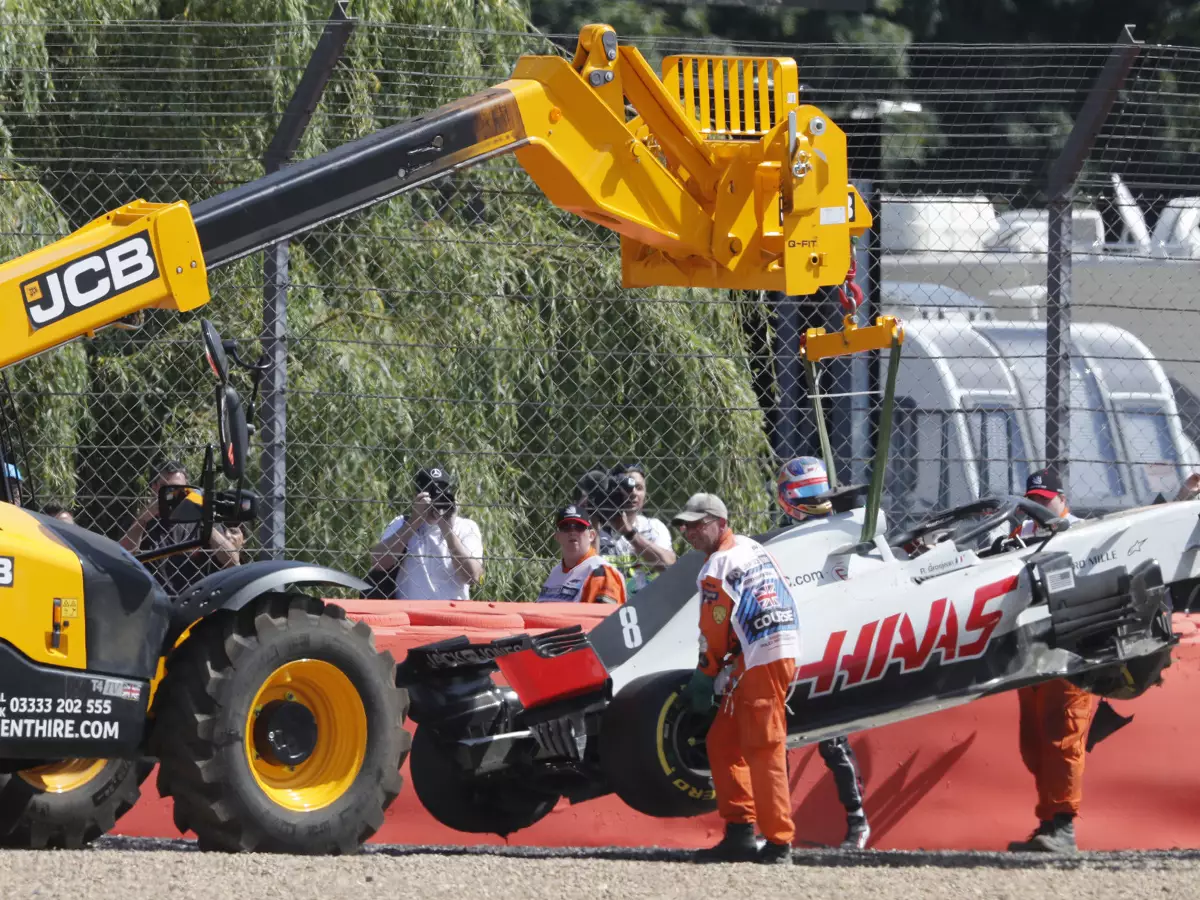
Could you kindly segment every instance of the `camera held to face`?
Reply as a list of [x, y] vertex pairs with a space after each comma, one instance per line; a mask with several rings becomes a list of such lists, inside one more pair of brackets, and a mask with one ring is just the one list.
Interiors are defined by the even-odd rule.
[[419, 471], [414, 479], [418, 490], [429, 494], [432, 508], [440, 515], [445, 516], [454, 512], [456, 508], [456, 494], [454, 481], [450, 475], [443, 470], [437, 467], [430, 469], [423, 469]]
[[594, 521], [601, 525], [609, 523], [621, 513], [632, 508], [634, 494], [637, 488], [637, 479], [629, 474], [613, 474], [600, 470], [589, 472], [587, 491], [587, 504]]
[[456, 498], [453, 489], [443, 485], [435, 485], [430, 486], [429, 492], [431, 499], [432, 508], [441, 515], [448, 515], [454, 511], [456, 506]]

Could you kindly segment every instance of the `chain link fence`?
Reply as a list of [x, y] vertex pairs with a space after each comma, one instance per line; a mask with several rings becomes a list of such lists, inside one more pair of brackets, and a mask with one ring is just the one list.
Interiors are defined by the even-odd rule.
[[[290, 242], [286, 289], [284, 485], [273, 530], [249, 527], [245, 555], [276, 551], [364, 574], [383, 527], [410, 506], [416, 469], [440, 464], [457, 475], [460, 512], [481, 525], [486, 571], [475, 598], [532, 599], [556, 556], [551, 511], [574, 497], [579, 476], [597, 463], [642, 462], [648, 474], [647, 514], [665, 519], [696, 489], [721, 493], [739, 530], [754, 533], [777, 523], [773, 474], [788, 455], [818, 450], [794, 340], [801, 328], [840, 322], [835, 291], [808, 298], [702, 290], [622, 290], [617, 236], [550, 206], [510, 157], [441, 180]], [[1048, 277], [1052, 243], [1065, 233], [1050, 221], [1046, 183], [1117, 48], [1105, 46], [746, 46], [628, 38], [653, 64], [676, 52], [794, 56], [807, 94], [851, 134], [853, 178], [875, 207], [880, 227], [859, 248], [859, 277], [868, 298], [863, 314], [899, 313], [908, 325], [884, 511], [894, 523], [989, 492], [1023, 490], [1025, 475], [1047, 461], [1046, 362], [1070, 373], [1053, 427], [1066, 438], [1059, 456], [1074, 509], [1091, 515], [1171, 496], [1200, 458], [1200, 354], [1192, 348], [1200, 228], [1200, 51], [1139, 45], [1067, 185], [1067, 252]], [[146, 22], [0, 24], [0, 258], [15, 258], [132, 199], [198, 201], [263, 174], [263, 158], [323, 25], [216, 25]], [[7, 372], [30, 500], [70, 506], [81, 524], [119, 539], [146, 505], [152, 474], [173, 459], [195, 476], [216, 424], [199, 335], [200, 314], [257, 359], [266, 291], [262, 253], [210, 273], [213, 301], [198, 314], [149, 311], [139, 331], [109, 330]], [[573, 37], [358, 23], [295, 155], [306, 158], [505, 80], [520, 53], [572, 53]], [[880, 359], [831, 364], [823, 382], [841, 480], [866, 481], [878, 425]], [[1064, 339], [1047, 343], [1049, 311]]]

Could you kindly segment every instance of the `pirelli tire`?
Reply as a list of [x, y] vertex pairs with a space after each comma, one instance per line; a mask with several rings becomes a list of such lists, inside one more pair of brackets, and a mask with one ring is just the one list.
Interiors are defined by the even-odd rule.
[[636, 811], [655, 817], [692, 817], [710, 812], [717, 807], [705, 745], [705, 738], [713, 716], [696, 714], [677, 700], [680, 690], [690, 677], [692, 669], [653, 673], [634, 680], [621, 689], [606, 709], [601, 723], [600, 744], [600, 763], [608, 784], [621, 800]]
[[417, 728], [412, 747], [410, 773], [413, 789], [427, 812], [443, 825], [464, 833], [494, 834], [504, 837], [533, 825], [551, 812], [559, 800], [559, 795], [537, 791], [512, 780], [478, 778], [461, 767], [454, 758], [453, 748], [433, 729], [423, 726]]
[[238, 611], [219, 611], [194, 626], [182, 644], [171, 654], [155, 705], [157, 720], [151, 744], [160, 762], [158, 790], [173, 799], [175, 825], [181, 832], [194, 831], [201, 849], [325, 855], [354, 852], [383, 825], [384, 815], [402, 788], [399, 771], [410, 747], [410, 735], [403, 729], [408, 707], [408, 693], [395, 686], [395, 663], [390, 653], [377, 653], [369, 626], [349, 621], [341, 608], [301, 594], [262, 596]]
[[0, 847], [16, 849], [81, 849], [111, 830], [120, 818], [135, 805], [140, 795], [140, 787], [153, 768], [153, 759], [68, 759], [0, 776]]

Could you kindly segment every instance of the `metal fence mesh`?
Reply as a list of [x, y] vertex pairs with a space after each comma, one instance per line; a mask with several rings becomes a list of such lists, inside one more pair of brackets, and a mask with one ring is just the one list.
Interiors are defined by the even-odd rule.
[[[794, 298], [704, 290], [621, 290], [617, 237], [552, 207], [510, 158], [444, 179], [291, 242], [287, 309], [285, 553], [363, 574], [383, 526], [409, 506], [414, 470], [437, 462], [457, 474], [461, 512], [482, 527], [486, 578], [474, 597], [532, 599], [556, 554], [550, 511], [573, 497], [578, 477], [595, 463], [642, 462], [648, 471], [647, 514], [666, 519], [696, 489], [722, 493], [739, 530], [762, 531], [777, 521], [772, 476], [788, 454], [817, 451], [793, 340], [796, 328], [838, 323], [835, 297]], [[880, 166], [861, 187], [875, 196], [880, 225], [859, 254], [869, 313], [898, 312], [908, 324], [885, 509], [893, 523], [988, 492], [1023, 490], [1025, 475], [1044, 463], [1048, 220], [1042, 184], [1113, 48], [1090, 46], [741, 46], [629, 38], [653, 63], [673, 52], [794, 56], [807, 94], [857, 140], [881, 144]], [[132, 199], [197, 201], [263, 174], [262, 158], [321, 26], [116, 22], [0, 25], [0, 259], [23, 254]], [[1073, 192], [1068, 495], [1077, 511], [1100, 512], [1170, 496], [1200, 459], [1200, 355], [1191, 347], [1197, 309], [1193, 275], [1200, 242], [1200, 51], [1145, 46], [1090, 148]], [[150, 474], [171, 458], [195, 472], [216, 425], [195, 315], [149, 312], [141, 332], [110, 331], [14, 368], [8, 375], [26, 445], [27, 485], [39, 503], [66, 503], [85, 526], [119, 538], [146, 503]], [[355, 31], [296, 154], [302, 159], [506, 79], [520, 53], [570, 53], [575, 39], [362, 23]], [[868, 478], [878, 411], [879, 359], [829, 366], [830, 417], [843, 480]], [[213, 300], [202, 313], [256, 358], [263, 313], [263, 258], [260, 253], [210, 274]]]

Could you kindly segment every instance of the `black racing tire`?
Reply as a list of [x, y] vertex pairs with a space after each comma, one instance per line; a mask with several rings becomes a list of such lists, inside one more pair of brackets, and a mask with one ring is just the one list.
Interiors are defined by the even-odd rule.
[[456, 763], [448, 743], [430, 727], [422, 726], [417, 728], [413, 741], [410, 762], [410, 774], [414, 791], [426, 810], [443, 825], [464, 833], [496, 834], [502, 837], [531, 826], [552, 812], [560, 796], [533, 790], [511, 781], [475, 778]]
[[[0, 775], [0, 847], [18, 849], [81, 849], [111, 830], [119, 819], [135, 805], [140, 796], [140, 787], [153, 768], [153, 759], [109, 759], [105, 760], [67, 760], [22, 772]], [[75, 778], [87, 778], [76, 784], [71, 783], [71, 771], [76, 772]]]
[[[238, 611], [221, 610], [197, 624], [170, 657], [155, 704], [156, 718], [151, 747], [160, 760], [158, 792], [173, 799], [176, 828], [195, 833], [201, 849], [316, 854], [353, 853], [383, 825], [385, 812], [400, 793], [400, 768], [412, 743], [403, 726], [409, 705], [407, 692], [395, 686], [395, 663], [390, 653], [377, 653], [370, 627], [347, 619], [342, 608], [302, 594], [275, 594], [259, 597]], [[310, 754], [290, 767], [263, 742], [277, 733], [264, 717], [284, 705], [310, 719], [300, 729]]]
[[622, 687], [603, 714], [600, 737], [600, 763], [609, 785], [622, 801], [638, 812], [657, 817], [692, 817], [710, 812], [717, 807], [704, 740], [713, 716], [696, 714], [678, 701], [678, 694], [693, 670], [676, 670], [643, 676]]

